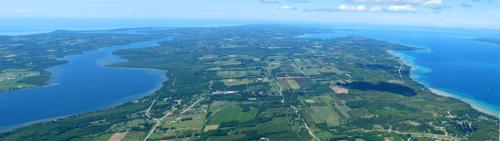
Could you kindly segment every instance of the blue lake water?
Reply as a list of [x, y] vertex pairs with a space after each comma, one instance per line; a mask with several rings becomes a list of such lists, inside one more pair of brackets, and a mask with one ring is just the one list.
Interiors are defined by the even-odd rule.
[[[142, 97], [150, 91], [161, 86], [161, 82], [165, 80], [164, 72], [151, 70], [137, 69], [106, 68], [102, 65], [125, 61], [111, 53], [120, 49], [148, 47], [155, 45], [157, 41], [149, 41], [120, 46], [104, 48], [79, 55], [68, 56], [62, 59], [69, 60], [69, 63], [53, 67], [48, 70], [54, 74], [49, 86], [39, 88], [15, 91], [6, 94], [0, 92], [0, 131], [8, 129], [36, 121], [102, 109], [130, 100]], [[336, 33], [330, 34], [311, 35], [311, 37], [324, 38], [341, 37], [349, 35], [357, 35], [407, 45], [426, 48], [422, 51], [398, 51], [398, 55], [404, 59], [407, 63], [413, 66], [412, 77], [427, 86], [445, 91], [465, 101], [478, 105], [482, 108], [498, 113], [500, 109], [500, 46], [468, 40], [475, 37], [487, 37], [498, 38], [500, 34], [499, 30], [485, 30], [419, 29], [372, 27], [362, 27], [336, 26]], [[175, 27], [198, 26], [215, 26], [260, 23], [269, 23], [256, 21], [252, 22], [244, 21], [139, 21], [117, 20], [90, 22], [83, 20], [64, 21], [51, 19], [43, 20], [27, 20], [23, 19], [11, 20], [0, 20], [0, 35], [15, 35], [48, 32], [59, 29], [74, 30], [93, 30], [135, 27]]]
[[422, 48], [426, 50], [416, 51], [396, 51], [396, 54], [404, 60], [408, 64], [413, 66], [412, 71], [413, 78], [430, 88], [435, 89], [437, 93], [454, 97], [470, 103], [484, 111], [497, 114], [500, 112], [500, 46], [492, 44], [469, 40], [477, 37], [500, 38], [500, 31], [490, 30], [443, 29], [417, 28], [410, 29], [402, 28], [358, 28], [347, 28], [334, 30], [336, 33], [330, 34], [308, 35], [309, 37], [320, 38], [330, 38], [341, 37], [350, 35], [367, 37], [390, 42]]
[[30, 122], [97, 110], [135, 99], [139, 98], [160, 87], [162, 82], [166, 79], [163, 71], [142, 69], [109, 68], [104, 65], [121, 62], [126, 60], [112, 54], [115, 50], [124, 49], [150, 47], [156, 45], [160, 40], [155, 40], [151, 41], [141, 42], [118, 46], [103, 48], [77, 55], [72, 55], [61, 58], [70, 62], [47, 69], [53, 74], [53, 78], [49, 81], [50, 85], [44, 87], [21, 90], [5, 93], [0, 93], [0, 129], [7, 130]]

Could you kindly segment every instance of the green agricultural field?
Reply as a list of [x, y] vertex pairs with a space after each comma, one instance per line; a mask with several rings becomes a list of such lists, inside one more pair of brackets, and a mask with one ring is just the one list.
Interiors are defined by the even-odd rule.
[[242, 85], [251, 84], [253, 81], [249, 79], [226, 79], [222, 80], [225, 85], [228, 86]]
[[99, 136], [92, 139], [92, 140], [97, 141], [108, 141], [113, 134], [105, 134], [100, 136]]
[[225, 84], [223, 85], [230, 86], [244, 85], [251, 84], [262, 83], [266, 82], [270, 82], [269, 78], [245, 78], [241, 79], [226, 79], [220, 80]]
[[331, 66], [327, 67], [319, 69], [320, 72], [323, 73], [334, 73], [339, 75], [344, 73], [343, 72], [343, 71], [340, 70], [334, 66]]
[[298, 81], [291, 79], [287, 79], [286, 81], [288, 85], [288, 87], [289, 85], [291, 89], [295, 90], [299, 90], [301, 88], [299, 83], [296, 82]]
[[217, 76], [221, 77], [222, 78], [238, 78], [245, 77], [247, 75], [246, 71], [217, 71]]
[[[165, 70], [167, 79], [158, 90], [139, 99], [101, 111], [86, 113], [28, 126], [4, 133], [0, 133], [0, 140], [48, 140], [61, 141], [103, 139], [115, 133], [128, 132], [124, 140], [256, 140], [375, 140], [433, 140], [498, 141], [499, 119], [474, 109], [467, 104], [455, 99], [436, 95], [424, 86], [410, 78], [410, 66], [404, 66], [399, 74], [400, 60], [387, 52], [389, 50], [413, 50], [417, 48], [355, 36], [326, 39], [304, 38], [299, 37], [306, 34], [333, 33], [329, 29], [282, 25], [244, 25], [240, 26], [191, 28], [152, 29], [140, 36], [110, 34], [91, 37], [72, 33], [58, 34], [40, 34], [35, 37], [27, 36], [20, 36], [24, 41], [16, 41], [10, 36], [4, 37], [8, 48], [0, 46], [0, 56], [8, 56], [10, 60], [0, 59], [0, 69], [33, 63], [51, 62], [23, 68], [44, 74], [41, 69], [61, 63], [45, 57], [39, 60], [32, 57], [48, 49], [66, 53], [48, 53], [59, 57], [91, 49], [96, 49], [101, 46], [162, 37], [172, 37], [171, 41], [161, 42], [158, 46], [136, 49], [118, 50], [116, 53], [129, 61], [114, 65], [120, 67], [141, 68]], [[41, 45], [36, 47], [28, 45], [22, 46], [37, 53], [25, 52], [29, 55], [12, 56], [13, 52], [23, 52], [10, 45], [20, 43]], [[331, 85], [349, 88], [349, 94], [333, 94]], [[58, 45], [65, 40], [78, 42], [64, 42], [67, 46]], [[47, 39], [54, 43], [43, 43]], [[76, 39], [85, 38], [85, 42]]]
[[15, 89], [28, 88], [35, 87], [35, 85], [31, 84], [22, 83], [21, 80], [28, 78], [33, 77], [40, 75], [40, 73], [36, 71], [32, 71], [25, 69], [7, 69], [0, 72], [0, 91], [15, 90]]
[[291, 130], [292, 129], [288, 123], [288, 121], [286, 118], [282, 117], [276, 117], [278, 118], [273, 118], [272, 120], [265, 123], [258, 124], [257, 127], [259, 129], [258, 131], [264, 134], [274, 133]]
[[329, 126], [336, 126], [340, 125], [340, 118], [336, 113], [336, 112], [332, 110], [332, 108], [324, 106], [317, 107], [315, 106], [316, 107], [311, 107], [307, 109], [306, 110], [306, 114], [310, 116], [314, 122], [315, 123], [317, 124], [326, 122]]
[[333, 108], [335, 108], [333, 104], [334, 101], [331, 96], [325, 95], [321, 96], [313, 97], [310, 99], [303, 100], [310, 105], [305, 111], [309, 118], [317, 124], [323, 123], [327, 123], [330, 126], [336, 126], [340, 125], [341, 118], [336, 112]]
[[314, 97], [315, 101], [327, 104], [328, 106], [332, 107], [334, 106], [333, 99], [331, 96], [327, 95], [324, 95], [320, 96]]
[[169, 124], [165, 123], [164, 126], [166, 128], [184, 129], [189, 130], [197, 130], [201, 131], [202, 130], [205, 123], [206, 112], [200, 111], [199, 113], [189, 114], [185, 116], [181, 117], [181, 120]]
[[250, 110], [246, 112], [244, 112], [242, 108], [239, 106], [235, 104], [230, 104], [219, 110], [212, 113], [209, 117], [209, 123], [212, 124], [219, 124], [221, 123], [233, 121], [244, 122], [254, 119], [257, 114], [258, 110], [254, 108], [250, 108]]
[[205, 133], [207, 131], [214, 130], [219, 128], [219, 125], [218, 124], [214, 124], [212, 125], [206, 125], [204, 129]]
[[207, 141], [229, 141], [240, 140], [244, 139], [244, 135], [231, 135], [227, 136], [212, 136], [207, 139]]
[[236, 65], [240, 65], [241, 63], [241, 62], [236, 60], [230, 59], [232, 60], [222, 61], [218, 61], [214, 62], [214, 64], [224, 66]]

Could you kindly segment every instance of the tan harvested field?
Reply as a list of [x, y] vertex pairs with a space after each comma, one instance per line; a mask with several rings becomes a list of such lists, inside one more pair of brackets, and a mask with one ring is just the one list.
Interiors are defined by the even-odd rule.
[[290, 87], [291, 88], [295, 90], [297, 90], [301, 88], [300, 85], [301, 84], [296, 83], [298, 82], [292, 79], [288, 79], [286, 80], [288, 84]]
[[128, 132], [123, 132], [121, 133], [116, 133], [112, 135], [108, 141], [120, 141], [126, 136]]
[[204, 130], [205, 132], [208, 131], [216, 129], [220, 128], [219, 127], [219, 125], [217, 124], [213, 125], [209, 125], [205, 126]]
[[244, 85], [254, 83], [251, 80], [247, 79], [226, 79], [222, 80], [225, 85], [228, 86]]
[[218, 71], [217, 74], [218, 77], [225, 78], [236, 78], [245, 77], [246, 75], [246, 71]]
[[330, 86], [330, 87], [334, 93], [339, 94], [348, 94], [348, 91], [350, 91], [346, 88], [340, 86], [334, 85], [332, 86]]

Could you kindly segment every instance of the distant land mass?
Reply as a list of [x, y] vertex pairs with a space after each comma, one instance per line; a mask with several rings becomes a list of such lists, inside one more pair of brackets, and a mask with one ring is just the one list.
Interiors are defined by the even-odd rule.
[[57, 59], [69, 55], [81, 54], [86, 51], [107, 47], [154, 39], [159, 37], [148, 35], [149, 36], [134, 34], [130, 34], [120, 33], [116, 30], [109, 31], [102, 33], [91, 32], [87, 33], [74, 32], [65, 30], [59, 30], [49, 33], [45, 33], [28, 35], [8, 36], [0, 36], [0, 92], [11, 91], [21, 89], [37, 87], [47, 85], [47, 81], [51, 78], [52, 74], [45, 69], [57, 65], [67, 63], [66, 61]]
[[490, 38], [475, 38], [471, 40], [478, 41], [488, 43], [494, 44], [496, 45], [500, 45], [500, 39]]
[[[0, 68], [4, 70], [22, 64], [18, 69], [28, 70], [7, 70], [6, 73], [30, 74], [28, 78], [40, 75], [46, 67], [63, 63], [54, 58], [111, 45], [163, 38], [172, 38], [152, 47], [119, 50], [113, 53], [127, 59], [128, 61], [110, 65], [114, 67], [155, 69], [164, 70], [167, 78], [160, 89], [142, 98], [106, 109], [33, 124], [0, 134], [0, 140], [29, 140], [72, 141], [103, 140], [204, 140], [213, 141], [238, 140], [443, 140], [499, 141], [499, 118], [474, 109], [468, 104], [457, 99], [437, 95], [420, 83], [412, 79], [410, 75], [411, 67], [404, 64], [399, 58], [388, 52], [392, 50], [414, 50], [418, 48], [362, 37], [354, 36], [326, 39], [304, 38], [300, 35], [311, 34], [332, 33], [332, 29], [283, 25], [242, 25], [238, 26], [174, 28], [168, 29], [148, 30], [134, 36], [109, 34], [77, 33], [68, 31], [44, 34], [22, 36], [22, 40], [11, 36], [1, 37], [5, 47], [0, 49], [10, 51], [1, 55], [8, 58], [21, 57], [22, 61], [10, 60], [1, 62], [5, 66]], [[26, 83], [39, 85], [46, 81], [45, 76]], [[64, 45], [63, 49], [51, 48], [55, 45]], [[44, 44], [43, 49], [29, 44]], [[12, 56], [13, 52], [18, 52], [26, 55]], [[52, 41], [48, 45], [44, 40]], [[86, 40], [79, 40], [80, 36]], [[51, 63], [39, 64], [47, 61]]]

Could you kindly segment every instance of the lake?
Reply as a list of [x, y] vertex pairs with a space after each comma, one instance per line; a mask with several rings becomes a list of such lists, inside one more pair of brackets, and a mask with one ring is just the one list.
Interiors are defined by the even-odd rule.
[[471, 40], [478, 37], [491, 38], [496, 38], [500, 37], [500, 31], [496, 30], [450, 29], [444, 28], [440, 29], [430, 28], [370, 27], [347, 27], [343, 28], [333, 27], [336, 33], [328, 34], [305, 35], [306, 37], [319, 38], [333, 38], [347, 36], [361, 36], [391, 42], [425, 49], [418, 51], [398, 51], [392, 52], [404, 60], [406, 64], [412, 66], [412, 78], [422, 83], [438, 94], [457, 98], [470, 104], [477, 109], [492, 114], [496, 114], [500, 113], [500, 46]]
[[117, 50], [149, 47], [157, 45], [157, 43], [167, 39], [140, 42], [124, 45], [103, 48], [96, 50], [86, 52], [82, 54], [67, 56], [61, 59], [70, 61], [68, 63], [52, 67], [48, 69], [53, 75], [47, 86], [37, 88], [20, 90], [9, 92], [0, 93], [0, 130], [7, 130], [27, 124], [42, 120], [52, 119], [64, 116], [103, 109], [128, 101], [140, 98], [160, 87], [165, 79], [164, 71], [145, 69], [115, 68], [106, 67], [106, 65], [125, 61], [127, 61], [111, 53]]
[[[499, 30], [438, 29], [428, 28], [386, 27], [332, 26], [337, 33], [329, 34], [309, 35], [309, 37], [320, 38], [331, 38], [352, 35], [362, 36], [412, 46], [420, 47], [426, 49], [421, 51], [398, 51], [394, 53], [403, 59], [407, 64], [412, 66], [412, 77], [440, 94], [455, 97], [477, 106], [484, 111], [499, 113], [500, 109], [500, 46], [469, 40], [476, 37], [496, 37], [500, 34]], [[53, 75], [49, 86], [38, 88], [22, 90], [0, 94], [0, 131], [42, 120], [46, 120], [73, 114], [103, 109], [111, 106], [142, 97], [151, 91], [161, 86], [161, 82], [165, 80], [164, 72], [152, 70], [139, 69], [108, 68], [103, 65], [125, 61], [111, 52], [122, 49], [148, 47], [156, 44], [158, 40], [120, 46], [110, 47], [87, 52], [83, 54], [64, 57], [69, 63], [49, 68]], [[34, 25], [8, 25], [4, 23], [0, 24], [0, 29], [12, 29], [0, 33], [14, 35], [44, 32], [57, 29], [96, 30], [108, 28], [152, 26], [199, 26], [203, 25], [208, 26], [247, 24], [247, 22], [233, 22], [229, 24], [223, 21], [213, 22], [186, 21], [184, 22], [133, 23], [121, 22], [109, 22], [114, 23], [103, 27], [102, 24], [66, 24], [66, 28], [61, 28], [57, 26], [46, 27], [43, 23], [37, 27], [27, 28]]]

